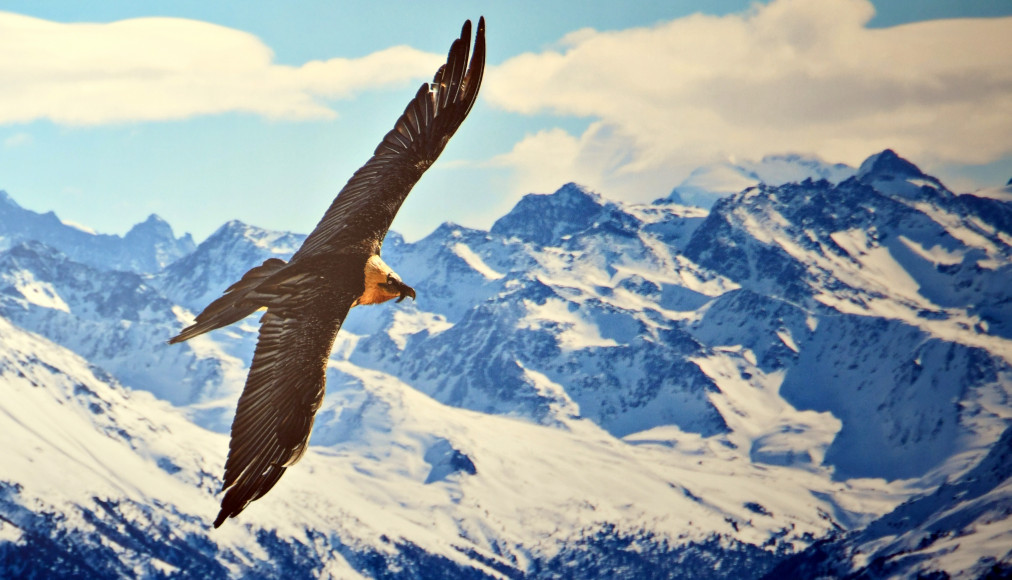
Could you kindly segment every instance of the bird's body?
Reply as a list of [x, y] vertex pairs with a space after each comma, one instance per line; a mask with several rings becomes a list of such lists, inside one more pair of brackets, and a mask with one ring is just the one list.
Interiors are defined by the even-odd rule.
[[403, 282], [380, 257], [382, 242], [401, 204], [426, 169], [434, 162], [475, 102], [484, 67], [484, 19], [479, 20], [473, 55], [468, 59], [471, 24], [468, 20], [431, 84], [423, 84], [393, 128], [376, 149], [372, 158], [351, 177], [316, 227], [289, 262], [273, 258], [250, 270], [198, 315], [195, 323], [168, 342], [177, 343], [240, 320], [258, 310], [265, 309], [253, 362], [237, 408], [223, 484], [226, 492], [215, 528], [271, 489], [287, 468], [299, 460], [306, 451], [314, 417], [323, 400], [327, 360], [344, 319], [351, 307], [416, 296], [414, 290]]

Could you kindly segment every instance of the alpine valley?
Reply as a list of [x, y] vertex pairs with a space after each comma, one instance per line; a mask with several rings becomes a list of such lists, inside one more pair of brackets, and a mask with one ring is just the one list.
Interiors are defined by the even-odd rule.
[[230, 422], [256, 344], [257, 317], [170, 348], [165, 342], [250, 267], [295, 252], [305, 236], [230, 221], [197, 246], [154, 215], [122, 237], [92, 233], [26, 209], [0, 193], [0, 578], [813, 578], [998, 578], [1012, 575], [1012, 186], [959, 195], [888, 149], [853, 168], [794, 155], [702, 168], [665, 198], [649, 204], [622, 204], [571, 183], [548, 195], [529, 194], [486, 232], [446, 223], [417, 243], [389, 234], [383, 257], [417, 292], [419, 300], [353, 309], [330, 360], [327, 397], [317, 417], [310, 451], [268, 495], [213, 531]]

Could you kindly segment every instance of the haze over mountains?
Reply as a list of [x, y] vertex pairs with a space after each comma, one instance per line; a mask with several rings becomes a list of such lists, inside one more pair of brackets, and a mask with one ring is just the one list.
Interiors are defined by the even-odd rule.
[[0, 401], [0, 436], [9, 455], [0, 471], [0, 575], [263, 576], [522, 578], [526, 577], [751, 578], [788, 573], [875, 578], [943, 572], [972, 578], [1012, 573], [1012, 491], [1006, 459], [1012, 413], [1012, 206], [997, 194], [958, 195], [888, 149], [854, 169], [795, 156], [702, 169], [664, 200], [629, 206], [569, 183], [550, 195], [528, 195], [486, 232], [447, 223], [414, 244], [388, 235], [383, 258], [419, 293], [417, 302], [355, 309], [343, 327], [328, 370], [328, 396], [317, 418], [310, 453], [264, 498], [216, 532], [210, 531], [231, 418], [256, 343], [256, 317], [171, 348], [164, 342], [252, 265], [293, 253], [305, 236], [230, 221], [198, 246], [154, 215], [122, 237], [99, 235], [20, 208], [8, 194], [0, 195], [0, 368], [5, 395]]

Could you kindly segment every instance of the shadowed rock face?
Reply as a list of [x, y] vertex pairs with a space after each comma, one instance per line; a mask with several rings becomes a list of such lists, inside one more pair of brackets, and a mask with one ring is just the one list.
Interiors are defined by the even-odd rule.
[[569, 183], [550, 195], [527, 195], [506, 215], [498, 219], [491, 228], [491, 233], [505, 237], [514, 237], [541, 245], [555, 245], [564, 238], [587, 230], [598, 224], [607, 224], [620, 232], [623, 225], [630, 225], [637, 220], [626, 214], [616, 205], [603, 199], [600, 195], [592, 192], [574, 183]]

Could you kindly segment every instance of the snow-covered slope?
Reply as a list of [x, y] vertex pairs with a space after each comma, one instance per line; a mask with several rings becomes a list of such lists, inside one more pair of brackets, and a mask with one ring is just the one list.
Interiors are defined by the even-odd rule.
[[271, 492], [271, 502], [259, 501], [221, 531], [209, 528], [227, 438], [194, 426], [176, 410], [145, 393], [128, 390], [75, 354], [0, 320], [0, 367], [5, 391], [0, 426], [6, 452], [0, 486], [0, 575], [155, 577], [175, 573], [198, 578], [307, 575], [493, 578], [575, 574], [622, 564], [629, 577], [679, 569], [680, 557], [706, 562], [687, 577], [752, 577], [835, 526], [829, 515], [841, 504], [861, 508], [845, 497], [849, 487], [785, 469], [764, 469], [650, 445], [631, 446], [611, 437], [588, 421], [571, 422], [564, 430], [443, 406], [387, 375], [335, 362], [330, 379], [335, 394], [321, 415], [321, 433], [332, 442], [318, 447]]
[[[410, 248], [388, 248], [387, 262], [418, 289], [419, 300], [413, 309], [390, 310], [394, 319], [385, 330], [361, 338], [351, 356], [352, 362], [393, 373], [444, 402], [486, 412], [517, 414], [545, 423], [562, 422], [572, 415], [591, 418], [614, 434], [623, 435], [663, 425], [676, 425], [687, 431], [708, 435], [726, 432], [724, 421], [709, 399], [718, 388], [689, 358], [704, 349], [680, 327], [681, 312], [697, 307], [726, 288], [721, 281], [680, 260], [657, 234], [640, 231], [665, 221], [700, 221], [671, 209], [664, 212], [641, 211], [639, 217], [571, 183], [550, 196], [528, 196], [486, 234], [447, 225]], [[540, 226], [530, 226], [539, 216], [553, 216]], [[425, 321], [437, 315], [438, 325]]]
[[909, 500], [863, 529], [831, 542], [821, 543], [782, 563], [767, 576], [772, 580], [787, 577], [908, 578], [940, 577], [949, 578], [1007, 578], [1012, 576], [1012, 526], [1008, 523], [1012, 508], [1012, 428], [1008, 428], [988, 455], [970, 471], [930, 493]]
[[[37, 242], [25, 242], [0, 253], [0, 314], [24, 328], [40, 334], [70, 349], [111, 373], [122, 383], [149, 391], [165, 400], [178, 405], [209, 404], [226, 397], [224, 414], [235, 404], [231, 399], [240, 389], [255, 332], [238, 329], [223, 333], [214, 340], [196, 340], [171, 349], [165, 342], [191, 317], [190, 313], [164, 297], [141, 276], [130, 272], [97, 269], [74, 261], [52, 248]], [[208, 424], [225, 431], [230, 421]]]
[[[269, 494], [225, 527], [242, 536], [232, 545], [200, 551], [218, 576], [269, 569], [319, 572], [330, 564], [339, 576], [493, 577], [756, 577], [798, 550], [840, 531], [854, 534], [916, 492], [929, 497], [941, 483], [970, 476], [1012, 421], [1012, 207], [998, 199], [955, 194], [891, 151], [883, 151], [841, 182], [817, 181], [751, 187], [719, 201], [711, 212], [666, 201], [644, 205], [625, 205], [570, 183], [551, 195], [529, 195], [487, 232], [446, 224], [413, 244], [391, 233], [383, 257], [418, 293], [417, 301], [353, 309], [332, 356], [326, 401], [318, 416], [310, 454]], [[140, 392], [117, 404], [150, 418], [166, 416], [176, 436], [224, 452], [226, 429], [254, 347], [256, 318], [170, 348], [163, 343], [241, 274], [269, 257], [287, 258], [304, 237], [230, 221], [191, 253], [155, 273], [140, 275], [83, 263], [42, 243], [18, 243], [0, 255], [0, 315], [77, 353], [107, 371], [95, 380], [149, 391], [178, 406], [174, 410]], [[109, 557], [105, 527], [68, 528], [108, 510], [77, 494], [58, 506], [39, 500], [21, 514], [51, 534], [71, 533], [82, 553], [145, 566], [167, 539], [138, 543]], [[221, 455], [201, 454], [209, 479], [193, 474], [185, 448], [167, 453], [184, 480], [205, 487], [177, 502], [143, 485], [106, 494], [140, 513], [204, 526], [214, 511], [209, 484], [219, 473]], [[964, 552], [1004, 561], [990, 540], [964, 531]], [[40, 368], [66, 373], [67, 353], [35, 336], [31, 348], [58, 350], [57, 363], [39, 355]], [[194, 530], [191, 545], [221, 546], [221, 537]], [[148, 429], [124, 418], [117, 428], [144, 440]], [[785, 158], [779, 175], [815, 170]], [[154, 443], [134, 442], [115, 452], [141, 454]], [[991, 514], [988, 526], [1008, 526], [1009, 517]], [[55, 523], [39, 514], [78, 514]], [[138, 525], [119, 514], [113, 529]], [[8, 478], [14, 490], [35, 475]], [[12, 326], [10, 346], [25, 341]], [[26, 537], [0, 527], [0, 538]], [[23, 406], [51, 406], [44, 397]]]
[[157, 272], [172, 262], [192, 252], [195, 246], [189, 234], [176, 238], [169, 224], [153, 213], [146, 221], [132, 227], [125, 236], [99, 234], [76, 225], [64, 223], [52, 212], [40, 214], [22, 208], [4, 191], [0, 189], [0, 249], [7, 249], [19, 243], [29, 241], [39, 241], [57, 249], [79, 262], [101, 268], [146, 273]]
[[[750, 188], [718, 204], [688, 244], [684, 253], [694, 261], [756, 291], [812, 306], [821, 303], [839, 311], [901, 319], [917, 326], [923, 319], [932, 321], [971, 342], [970, 334], [1007, 335], [1008, 303], [1006, 290], [1012, 262], [1012, 224], [1005, 204], [967, 195], [955, 196], [934, 179], [923, 175], [917, 168], [888, 151], [866, 161], [867, 172], [835, 186], [825, 181]], [[896, 159], [895, 174], [873, 162], [886, 158]]]
[[791, 342], [799, 353], [796, 363], [788, 368], [779, 392], [792, 407], [831, 413], [843, 423], [824, 459], [843, 476], [876, 476], [898, 478], [922, 476], [960, 450], [994, 442], [994, 426], [1008, 419], [986, 402], [1007, 399], [1012, 348], [1008, 333], [1012, 276], [1012, 232], [1000, 213], [971, 196], [956, 196], [908, 162], [888, 150], [865, 161], [857, 177], [835, 186], [825, 181], [752, 188], [719, 203], [686, 247], [686, 256], [751, 291], [799, 306], [810, 318], [810, 332], [791, 332]]

